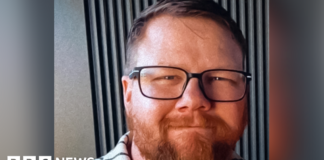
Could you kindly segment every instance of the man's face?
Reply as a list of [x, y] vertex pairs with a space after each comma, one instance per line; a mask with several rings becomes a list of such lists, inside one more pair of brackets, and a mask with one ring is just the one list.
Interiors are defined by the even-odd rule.
[[[203, 153], [207, 145], [214, 146], [225, 143], [231, 150], [241, 135], [246, 123], [246, 97], [239, 101], [235, 102], [212, 102], [205, 98], [199, 86], [198, 78], [191, 78], [181, 98], [173, 100], [158, 100], [145, 97], [141, 94], [137, 79], [132, 80], [125, 76], [123, 77], [124, 97], [125, 105], [130, 129], [133, 133], [133, 143], [135, 143], [144, 156], [153, 157], [147, 154], [154, 153], [159, 146], [170, 146], [181, 157], [184, 155]], [[191, 73], [200, 73], [206, 70], [213, 69], [220, 69], [243, 70], [242, 65], [242, 51], [230, 32], [224, 27], [209, 19], [203, 18], [184, 17], [178, 18], [166, 15], [162, 15], [153, 19], [148, 23], [144, 34], [137, 47], [137, 62], [136, 66], [171, 66], [181, 68]], [[203, 127], [208, 123], [211, 127]]]

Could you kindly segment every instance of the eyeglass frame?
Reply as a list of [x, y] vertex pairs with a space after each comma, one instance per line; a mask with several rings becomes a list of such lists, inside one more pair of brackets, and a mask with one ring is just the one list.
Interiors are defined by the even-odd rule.
[[[138, 80], [138, 84], [141, 92], [143, 96], [148, 98], [162, 100], [172, 100], [176, 99], [181, 98], [191, 78], [196, 78], [198, 79], [199, 87], [206, 99], [207, 99], [214, 102], [234, 102], [242, 100], [245, 96], [247, 91], [247, 87], [252, 78], [252, 76], [250, 73], [242, 71], [227, 69], [212, 69], [206, 70], [200, 73], [190, 73], [183, 69], [178, 67], [168, 66], [143, 66], [139, 67], [134, 67], [132, 71], [129, 75], [129, 78], [132, 79], [137, 78]], [[143, 93], [142, 88], [140, 82], [140, 73], [142, 69], [146, 69], [144, 68], [169, 68], [178, 69], [184, 71], [186, 75], [186, 79], [183, 90], [180, 96], [179, 96], [175, 98], [157, 98], [148, 96]], [[214, 100], [208, 97], [205, 92], [203, 85], [202, 76], [205, 72], [209, 72], [210, 71], [228, 71], [240, 73], [244, 75], [246, 79], [245, 85], [245, 89], [244, 93], [240, 99], [234, 100]]]

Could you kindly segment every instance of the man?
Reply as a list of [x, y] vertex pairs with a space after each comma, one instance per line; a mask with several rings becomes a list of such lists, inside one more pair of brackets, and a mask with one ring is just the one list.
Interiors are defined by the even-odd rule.
[[210, 0], [162, 0], [141, 13], [140, 17], [136, 19], [128, 37], [127, 48], [127, 60], [125, 75], [121, 78], [124, 91], [124, 102], [128, 125], [130, 132], [123, 136], [115, 148], [100, 159], [132, 159], [136, 160], [147, 159], [173, 159], [199, 159], [203, 160], [212, 159], [220, 159], [225, 160], [242, 158], [233, 152], [236, 143], [240, 138], [247, 123], [247, 88], [251, 75], [244, 72], [243, 64], [245, 55], [245, 41], [242, 34], [227, 12], [217, 4]]

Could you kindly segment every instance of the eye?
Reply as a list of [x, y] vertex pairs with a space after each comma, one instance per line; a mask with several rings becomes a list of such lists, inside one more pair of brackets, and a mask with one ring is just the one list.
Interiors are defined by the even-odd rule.
[[160, 80], [158, 81], [165, 80], [176, 80], [181, 78], [175, 75], [164, 75], [162, 76], [157, 77], [153, 80]]
[[170, 80], [174, 79], [176, 77], [174, 76], [164, 76], [163, 79]]
[[153, 83], [163, 85], [161, 84], [166, 85], [174, 85], [184, 82], [182, 78], [176, 75], [162, 75], [164, 76], [157, 77], [151, 81]]
[[212, 80], [217, 81], [226, 80], [226, 78], [220, 77], [212, 77]]

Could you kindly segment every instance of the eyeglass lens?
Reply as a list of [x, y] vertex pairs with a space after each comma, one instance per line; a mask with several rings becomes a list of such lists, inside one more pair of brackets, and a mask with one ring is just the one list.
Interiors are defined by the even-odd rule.
[[[149, 97], [154, 98], [170, 99], [180, 97], [184, 90], [187, 80], [187, 74], [182, 70], [174, 68], [160, 68], [143, 68], [140, 73], [140, 86], [143, 94]], [[230, 71], [226, 71], [217, 70], [211, 71], [204, 72], [201, 79], [202, 83], [203, 90], [208, 98], [213, 100], [228, 101], [236, 100], [240, 99], [244, 95], [246, 87], [246, 79], [244, 74], [238, 72]]]

